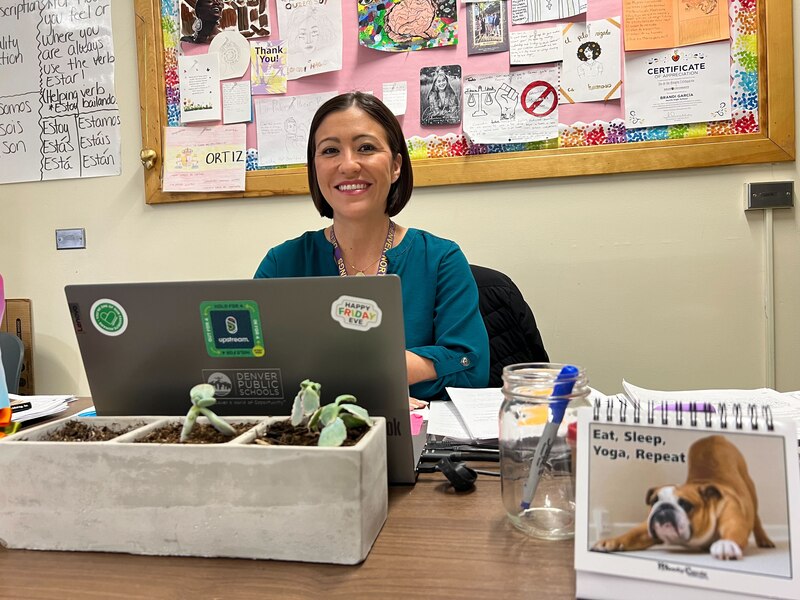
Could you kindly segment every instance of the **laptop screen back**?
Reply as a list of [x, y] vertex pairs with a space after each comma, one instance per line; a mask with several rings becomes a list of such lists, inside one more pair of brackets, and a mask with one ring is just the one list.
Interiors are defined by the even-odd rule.
[[414, 482], [414, 461], [410, 429], [400, 278], [391, 275], [383, 277], [331, 277], [214, 281], [69, 285], [64, 288], [97, 415], [184, 415], [189, 407], [189, 389], [198, 383], [207, 382], [215, 386], [217, 402], [213, 410], [221, 415], [288, 415], [302, 379], [320, 382], [322, 404], [330, 403], [340, 394], [351, 394], [373, 415], [387, 418], [389, 481], [396, 483]]

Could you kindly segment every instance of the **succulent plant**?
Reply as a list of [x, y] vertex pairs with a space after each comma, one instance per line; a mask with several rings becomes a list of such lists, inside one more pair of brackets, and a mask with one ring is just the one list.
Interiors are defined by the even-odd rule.
[[357, 399], [352, 395], [347, 394], [338, 396], [333, 403], [321, 407], [320, 402], [321, 384], [305, 379], [300, 385], [300, 389], [294, 400], [291, 418], [291, 422], [295, 427], [300, 426], [305, 420], [307, 428], [311, 431], [320, 431], [318, 446], [340, 446], [347, 437], [348, 429], [364, 425], [372, 426], [373, 422], [365, 408], [356, 405]]
[[209, 407], [216, 403], [214, 395], [215, 390], [213, 386], [206, 383], [202, 383], [194, 386], [190, 391], [190, 397], [192, 405], [188, 412], [181, 432], [180, 441], [184, 442], [188, 439], [198, 417], [201, 414], [207, 417], [209, 421], [215, 429], [224, 435], [235, 436], [236, 432], [234, 428], [222, 418], [215, 414]]

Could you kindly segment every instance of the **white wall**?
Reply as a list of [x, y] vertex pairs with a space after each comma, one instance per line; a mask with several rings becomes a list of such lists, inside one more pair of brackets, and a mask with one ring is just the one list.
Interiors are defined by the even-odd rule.
[[[515, 280], [533, 308], [552, 359], [585, 365], [594, 386], [609, 393], [620, 391], [623, 376], [642, 386], [659, 388], [760, 387], [765, 381], [762, 243], [764, 214], [744, 213], [742, 195], [744, 182], [798, 179], [796, 163], [628, 174], [419, 189], [397, 221], [457, 240], [470, 261], [503, 270]], [[116, 83], [123, 124], [123, 161], [121, 177], [0, 185], [0, 271], [5, 276], [7, 296], [32, 298], [36, 392], [89, 394], [62, 288], [69, 283], [115, 281], [249, 278], [268, 248], [303, 231], [324, 226], [307, 196], [148, 206], [144, 204], [134, 23], [132, 3], [115, 2], [113, 15], [116, 52]], [[800, 390], [800, 231], [796, 209], [775, 212], [777, 389]], [[87, 250], [55, 251], [55, 228], [85, 227]], [[795, 28], [800, 23], [795, 6]]]

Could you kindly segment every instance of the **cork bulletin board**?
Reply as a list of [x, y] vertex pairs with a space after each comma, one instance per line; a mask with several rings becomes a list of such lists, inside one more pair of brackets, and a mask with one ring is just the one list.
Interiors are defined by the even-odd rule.
[[[771, 162], [790, 161], [795, 159], [792, 29], [791, 3], [780, 0], [730, 0], [732, 119], [724, 121], [626, 129], [621, 100], [559, 105], [558, 137], [544, 141], [507, 144], [473, 144], [458, 125], [444, 124], [426, 127], [420, 124], [420, 72], [432, 66], [460, 65], [462, 75], [510, 72], [508, 52], [467, 55], [465, 5], [458, 1], [459, 45], [408, 52], [381, 52], [358, 45], [357, 3], [373, 0], [327, 0], [342, 2], [343, 61], [342, 70], [289, 81], [288, 95], [351, 90], [374, 91], [379, 97], [382, 83], [405, 79], [408, 83], [408, 109], [401, 119], [414, 169], [415, 185], [428, 186]], [[177, 75], [177, 58], [181, 43], [179, 0], [135, 0], [143, 150], [152, 150], [153, 168], [144, 170], [147, 204], [242, 197], [262, 197], [308, 193], [305, 165], [258, 167], [254, 139], [254, 124], [248, 124], [248, 166], [245, 192], [181, 193], [161, 191], [161, 148], [164, 128], [180, 126]], [[621, 0], [594, 0], [587, 13], [564, 21], [532, 24], [536, 27], [610, 17], [620, 10]], [[273, 38], [278, 36], [274, 2], [270, 1], [270, 24]]]

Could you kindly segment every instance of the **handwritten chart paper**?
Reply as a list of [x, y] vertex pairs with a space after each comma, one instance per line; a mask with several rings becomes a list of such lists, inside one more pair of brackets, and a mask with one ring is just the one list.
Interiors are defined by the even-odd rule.
[[587, 12], [587, 0], [511, 0], [512, 24], [519, 24], [559, 20]]
[[181, 123], [187, 123], [205, 121], [216, 121], [221, 119], [220, 88], [219, 62], [218, 54], [212, 54], [178, 57], [178, 65], [180, 77], [181, 109]]
[[511, 143], [552, 139], [558, 136], [558, 89], [559, 67], [548, 67], [506, 74], [493, 74], [465, 76], [463, 88], [464, 92], [463, 130], [474, 143]]
[[120, 119], [114, 87], [114, 52], [112, 40], [111, 0], [64, 0], [57, 2], [8, 2], [0, 1], [0, 183], [120, 175]]
[[560, 26], [555, 27], [511, 32], [510, 43], [510, 65], [515, 66], [539, 64], [562, 61], [564, 54], [562, 39], [562, 30]]
[[252, 108], [250, 83], [246, 81], [239, 81], [235, 82], [226, 82], [222, 84], [223, 120], [224, 124], [231, 124], [252, 121]]
[[163, 191], [168, 192], [198, 192], [241, 191], [245, 189], [245, 174], [246, 156], [245, 147], [246, 129], [244, 124], [201, 127], [166, 127], [164, 131], [165, 137]]
[[654, 52], [625, 53], [625, 93], [626, 123], [629, 128], [723, 120], [731, 119], [730, 70], [729, 64], [730, 50], [730, 41], [725, 41]]
[[394, 82], [384, 83], [382, 87], [382, 99], [384, 103], [396, 116], [404, 115], [407, 107], [407, 81]]
[[719, 41], [730, 37], [728, 0], [650, 0], [646, 2], [639, 0], [623, 0], [624, 42], [626, 51], [669, 48], [711, 41]]

